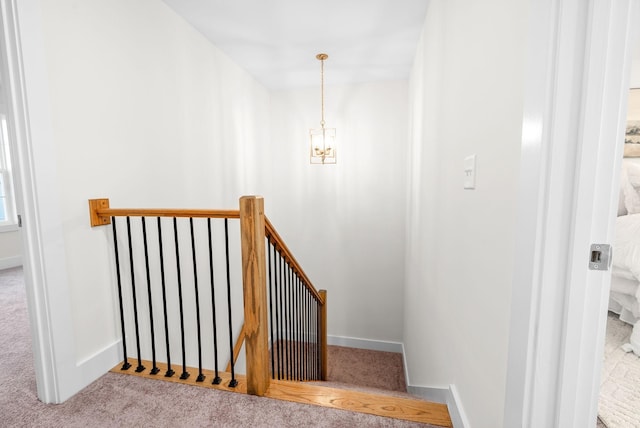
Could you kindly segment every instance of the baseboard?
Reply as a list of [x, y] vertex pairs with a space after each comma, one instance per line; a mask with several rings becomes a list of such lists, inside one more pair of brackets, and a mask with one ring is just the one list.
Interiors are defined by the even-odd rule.
[[117, 340], [111, 344], [87, 358], [84, 359], [78, 362], [76, 366], [78, 373], [80, 382], [85, 386], [91, 383], [106, 373], [119, 363], [123, 361], [121, 340]]
[[447, 388], [440, 388], [417, 386], [413, 386], [407, 385], [407, 392], [411, 394], [432, 402], [446, 404], [449, 411], [450, 417], [454, 428], [471, 428], [465, 413], [458, 393], [455, 385], [451, 385]]
[[456, 387], [452, 384], [447, 387], [429, 387], [410, 385], [409, 380], [408, 367], [406, 359], [406, 354], [404, 348], [404, 344], [400, 344], [402, 349], [403, 362], [405, 373], [405, 380], [407, 387], [407, 392], [432, 402], [446, 404], [451, 418], [452, 422], [454, 428], [471, 428], [463, 408], [461, 400]]
[[347, 347], [370, 350], [379, 351], [401, 353], [404, 355], [402, 343], [357, 338], [327, 335], [327, 344], [330, 345]]
[[467, 417], [464, 411], [461, 400], [455, 385], [451, 384], [449, 388], [449, 395], [448, 399], [447, 404], [452, 422], [454, 428], [471, 428]]
[[449, 397], [449, 388], [440, 388], [417, 386], [413, 386], [407, 385], [407, 391], [409, 394], [417, 396], [431, 402], [439, 403], [443, 404], [447, 404]]
[[15, 267], [22, 266], [23, 262], [22, 260], [22, 256], [18, 255], [18, 256], [9, 257], [0, 259], [0, 270], [7, 269]]

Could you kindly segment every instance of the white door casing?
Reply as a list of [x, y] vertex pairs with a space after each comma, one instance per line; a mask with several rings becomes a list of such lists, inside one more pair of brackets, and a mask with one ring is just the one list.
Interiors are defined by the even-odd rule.
[[14, 181], [16, 192], [16, 204], [23, 221], [23, 260], [38, 396], [44, 403], [60, 403], [83, 387], [77, 368], [67, 278], [63, 236], [56, 188], [55, 152], [49, 107], [47, 79], [39, 4], [34, 0], [0, 0], [2, 19], [2, 41], [9, 84], [9, 109], [12, 117]]
[[518, 243], [512, 300], [512, 311], [504, 427], [583, 427], [595, 425], [610, 276], [610, 272], [588, 271], [590, 242], [611, 243], [617, 202], [630, 61], [629, 44], [633, 37], [630, 19], [638, 13], [637, 0], [546, 0], [533, 2], [523, 127], [521, 193]]

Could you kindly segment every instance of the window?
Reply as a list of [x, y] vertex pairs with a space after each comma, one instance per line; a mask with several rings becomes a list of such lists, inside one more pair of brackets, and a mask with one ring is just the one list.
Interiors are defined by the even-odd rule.
[[0, 230], [7, 226], [16, 226], [16, 220], [15, 206], [13, 194], [11, 166], [11, 158], [9, 150], [9, 142], [7, 128], [7, 118], [5, 114], [0, 113]]

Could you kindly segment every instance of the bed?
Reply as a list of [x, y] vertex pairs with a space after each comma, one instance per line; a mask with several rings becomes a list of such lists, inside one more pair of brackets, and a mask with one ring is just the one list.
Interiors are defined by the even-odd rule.
[[622, 168], [618, 216], [616, 220], [616, 235], [613, 247], [613, 260], [611, 286], [609, 304], [609, 310], [619, 315], [621, 320], [634, 326], [629, 343], [623, 346], [624, 351], [637, 353], [640, 357], [640, 158], [624, 158]]

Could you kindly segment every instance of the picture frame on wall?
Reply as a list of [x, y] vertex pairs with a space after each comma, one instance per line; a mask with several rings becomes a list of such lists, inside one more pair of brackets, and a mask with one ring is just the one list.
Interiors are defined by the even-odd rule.
[[627, 124], [626, 128], [624, 150], [624, 157], [640, 157], [640, 88], [634, 88], [630, 90], [628, 104]]

